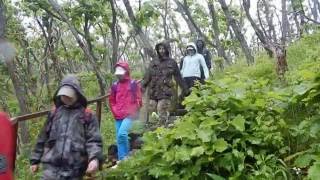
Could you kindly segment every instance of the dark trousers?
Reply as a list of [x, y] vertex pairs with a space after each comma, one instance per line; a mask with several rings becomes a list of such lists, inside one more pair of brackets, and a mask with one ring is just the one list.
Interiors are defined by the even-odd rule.
[[187, 86], [189, 89], [194, 86], [196, 81], [200, 81], [201, 79], [198, 77], [185, 77], [184, 79], [187, 85]]

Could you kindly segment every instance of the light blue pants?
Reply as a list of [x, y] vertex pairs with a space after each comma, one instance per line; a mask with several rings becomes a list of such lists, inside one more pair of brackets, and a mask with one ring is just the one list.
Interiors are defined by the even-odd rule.
[[116, 125], [115, 123], [116, 129], [116, 136], [118, 151], [118, 160], [122, 160], [123, 159], [128, 155], [130, 150], [130, 146], [129, 141], [128, 134], [131, 128], [132, 124], [132, 119], [128, 118], [126, 118], [122, 120], [116, 120]]

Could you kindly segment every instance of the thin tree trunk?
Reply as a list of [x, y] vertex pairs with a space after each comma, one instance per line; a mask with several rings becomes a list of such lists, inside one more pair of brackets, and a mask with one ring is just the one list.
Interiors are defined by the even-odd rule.
[[253, 64], [254, 62], [254, 58], [251, 53], [251, 51], [246, 40], [245, 39], [243, 34], [242, 33], [237, 21], [233, 18], [225, 1], [226, 0], [219, 0], [219, 2], [226, 17], [228, 22], [232, 28], [237, 38], [240, 43], [242, 49], [246, 57], [247, 63], [249, 65]]
[[5, 10], [4, 1], [2, 0], [0, 0], [0, 37], [4, 39], [5, 35], [5, 25], [6, 25]]
[[269, 28], [268, 31], [268, 35], [271, 40], [271, 37], [274, 43], [277, 41], [275, 29], [273, 21], [274, 15], [273, 17], [273, 13], [271, 13], [270, 8], [270, 2], [266, 0], [262, 0], [265, 10], [266, 18], [267, 23]]
[[161, 14], [162, 19], [163, 23], [163, 28], [165, 37], [165, 41], [166, 40], [170, 39], [169, 32], [168, 23], [167, 25], [168, 10], [168, 0], [165, 0], [164, 5], [164, 14]]
[[186, 22], [191, 34], [192, 35], [196, 35], [197, 33], [196, 29], [188, 18], [184, 12], [184, 11], [181, 7], [177, 6], [179, 7], [175, 10], [180, 13], [182, 17], [185, 21]]
[[83, 51], [86, 57], [89, 61], [93, 67], [94, 70], [100, 87], [100, 93], [101, 95], [105, 94], [105, 92], [106, 84], [104, 79], [102, 73], [101, 73], [97, 63], [96, 63], [94, 58], [92, 54], [91, 54], [87, 44], [84, 43], [79, 36], [78, 32], [77, 31], [68, 18], [64, 13], [61, 8], [57, 3], [55, 0], [49, 0], [49, 2], [52, 6], [54, 10], [58, 13], [63, 21], [66, 22], [69, 28], [76, 40], [79, 45]]
[[72, 61], [69, 54], [69, 51], [68, 51], [63, 39], [63, 38], [60, 39], [61, 43], [61, 44], [66, 55], [66, 59], [68, 64], [68, 69], [70, 73], [74, 73], [75, 71], [74, 67], [73, 66]]
[[134, 14], [131, 6], [129, 0], [123, 0], [123, 2], [126, 8], [127, 13], [135, 31], [139, 37], [140, 42], [142, 46], [142, 47], [146, 49], [146, 52], [149, 56], [154, 57], [155, 57], [155, 52], [154, 52], [150, 41], [148, 37], [143, 33], [142, 29], [138, 24]]
[[287, 14], [287, 9], [286, 0], [281, 0], [282, 12], [282, 30], [281, 45], [284, 46], [286, 45], [287, 38], [288, 36], [288, 32], [289, 24]]
[[[15, 73], [17, 70], [14, 62], [15, 54], [15, 50], [13, 46], [5, 40], [6, 24], [5, 9], [6, 11], [5, 6], [3, 0], [0, 0], [0, 51], [0, 55], [4, 60], [6, 63], [8, 70], [8, 72], [13, 84], [16, 96], [18, 100], [20, 111], [21, 114], [25, 114], [29, 113], [29, 111], [27, 107], [27, 102], [26, 93], [25, 89], [22, 88], [21, 83]], [[26, 122], [21, 122], [19, 128], [20, 126], [21, 134], [21, 139], [23, 144], [26, 144], [30, 142], [29, 133], [28, 127]]]
[[[177, 35], [179, 40], [183, 39], [182, 38], [182, 36], [180, 30], [179, 24], [175, 18], [176, 17], [172, 16], [173, 27], [175, 32], [176, 32]], [[181, 43], [178, 42], [178, 47], [180, 51], [182, 56], [186, 55], [184, 54], [184, 49]]]
[[216, 46], [209, 38], [209, 37], [204, 34], [196, 23], [192, 16], [190, 11], [188, 7], [187, 1], [185, 0], [183, 0], [183, 4], [178, 0], [174, 0], [177, 5], [182, 9], [183, 9], [184, 12], [190, 21], [192, 25], [195, 29], [197, 33], [200, 37], [204, 38], [205, 42], [211, 45], [216, 48]]
[[217, 45], [218, 56], [224, 58], [227, 64], [229, 65], [231, 64], [231, 60], [228, 57], [225, 52], [225, 50], [221, 43], [219, 38], [220, 34], [220, 30], [218, 26], [217, 13], [216, 13], [213, 1], [209, 1], [208, 4], [208, 5], [212, 20], [212, 24], [211, 24], [214, 31], [214, 36], [216, 47]]
[[311, 9], [311, 13], [312, 13], [314, 19], [317, 20], [318, 20], [318, 14], [317, 5], [315, 1], [309, 0], [308, 1], [308, 3]]
[[110, 65], [111, 72], [113, 72], [114, 66], [115, 66], [118, 59], [119, 40], [119, 37], [117, 25], [117, 15], [113, 0], [109, 0], [111, 6], [112, 14], [112, 22], [110, 23], [108, 23], [109, 29], [111, 30], [112, 40], [112, 56]]

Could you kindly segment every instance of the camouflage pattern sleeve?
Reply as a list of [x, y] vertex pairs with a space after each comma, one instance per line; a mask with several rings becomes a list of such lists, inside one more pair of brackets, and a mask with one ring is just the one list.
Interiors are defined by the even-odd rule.
[[48, 131], [50, 124], [50, 112], [47, 119], [47, 120], [44, 125], [38, 137], [38, 139], [36, 143], [35, 147], [31, 155], [30, 162], [31, 165], [38, 164], [40, 163], [42, 155], [43, 155], [44, 150], [44, 146], [48, 138]]
[[95, 115], [92, 115], [92, 121], [89, 122], [86, 127], [86, 143], [85, 145], [88, 156], [89, 162], [94, 159], [99, 159], [97, 160], [101, 161], [103, 157], [102, 152], [102, 139], [97, 118]]

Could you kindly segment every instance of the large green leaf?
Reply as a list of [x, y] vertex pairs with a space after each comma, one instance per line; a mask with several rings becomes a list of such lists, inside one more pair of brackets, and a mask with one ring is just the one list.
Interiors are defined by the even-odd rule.
[[304, 168], [308, 166], [309, 166], [309, 165], [313, 159], [313, 155], [307, 154], [306, 154], [299, 156], [295, 161], [295, 163], [294, 161], [295, 166], [302, 168]]
[[197, 157], [203, 154], [205, 150], [202, 146], [197, 147], [193, 148], [191, 152], [191, 156], [196, 156]]
[[228, 148], [228, 143], [223, 139], [217, 139], [217, 141], [215, 141], [214, 145], [214, 149], [218, 152], [222, 152]]
[[210, 142], [212, 133], [213, 133], [213, 130], [209, 129], [199, 129], [198, 132], [198, 136], [202, 141], [203, 142]]
[[234, 119], [233, 119], [231, 123], [236, 129], [240, 131], [244, 131], [245, 129], [245, 120], [243, 116], [241, 115], [236, 116]]
[[318, 162], [316, 163], [312, 166], [309, 168], [308, 173], [308, 178], [310, 178], [312, 180], [318, 180], [320, 176], [320, 163]]

